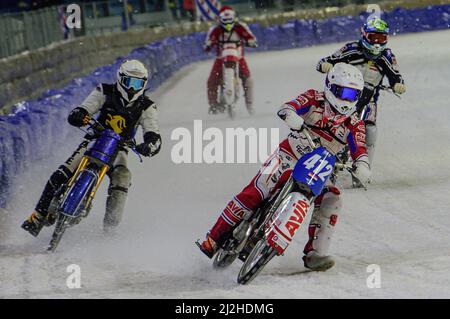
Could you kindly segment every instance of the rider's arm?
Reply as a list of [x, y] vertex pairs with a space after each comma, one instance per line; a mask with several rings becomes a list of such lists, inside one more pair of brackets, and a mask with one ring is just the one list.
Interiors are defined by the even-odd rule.
[[243, 22], [239, 22], [236, 31], [244, 42], [245, 45], [251, 47], [256, 47], [257, 45], [257, 40], [255, 36], [250, 29], [247, 24]]
[[317, 92], [313, 90], [310, 90], [305, 93], [300, 95], [294, 99], [282, 105], [278, 112], [278, 116], [285, 121], [289, 128], [295, 130], [299, 130], [302, 128], [304, 121], [302, 117], [307, 114], [310, 110], [313, 104], [311, 101], [315, 96]]
[[371, 172], [369, 160], [366, 146], [365, 137], [365, 126], [363, 121], [359, 120], [355, 114], [352, 118], [348, 119], [346, 125], [349, 130], [349, 133], [347, 137], [347, 140], [350, 151], [351, 156], [353, 160], [352, 169], [353, 173], [351, 174], [364, 185], [365, 185], [371, 182]]
[[345, 45], [340, 49], [329, 56], [322, 58], [318, 63], [316, 67], [317, 71], [324, 73], [327, 73], [332, 66], [336, 64], [341, 62], [345, 63], [349, 63], [349, 62], [357, 59], [361, 59], [361, 51], [360, 53], [358, 42], [350, 42]]
[[218, 39], [217, 34], [219, 31], [220, 30], [216, 27], [218, 26], [214, 26], [210, 28], [207, 34], [204, 44], [204, 50], [207, 51], [207, 52], [211, 50], [214, 45], [217, 45], [217, 41]]
[[68, 117], [68, 122], [72, 125], [78, 127], [82, 126], [87, 125], [91, 117], [100, 110], [105, 100], [104, 94], [103, 94], [101, 84], [97, 88], [92, 91], [89, 95], [81, 104], [81, 106], [74, 108], [70, 113]]
[[383, 69], [389, 81], [390, 86], [393, 87], [398, 83], [399, 84], [404, 85], [404, 81], [402, 75], [401, 75], [399, 70], [397, 61], [395, 56], [390, 49], [386, 49], [380, 59], [381, 66]]
[[156, 155], [159, 151], [161, 147], [161, 137], [159, 129], [158, 114], [156, 104], [152, 102], [148, 99], [152, 103], [143, 113], [140, 120], [139, 124], [143, 130], [143, 136], [144, 142], [149, 148], [149, 156]]
[[102, 86], [98, 85], [88, 96], [81, 104], [81, 108], [85, 109], [89, 114], [91, 116], [97, 113], [101, 108], [105, 101], [105, 96], [103, 93]]
[[366, 137], [365, 130], [365, 126], [363, 121], [358, 119], [355, 113], [352, 118], [348, 119], [346, 125], [349, 131], [349, 133], [347, 137], [347, 141], [352, 159], [355, 161], [365, 158], [367, 158]]

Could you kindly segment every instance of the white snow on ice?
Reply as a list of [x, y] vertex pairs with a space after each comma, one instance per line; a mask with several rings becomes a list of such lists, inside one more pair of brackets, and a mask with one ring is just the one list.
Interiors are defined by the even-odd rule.
[[[21, 222], [31, 212], [48, 176], [72, 151], [82, 137], [74, 128], [75, 138], [42, 163], [36, 163], [23, 177], [10, 207], [1, 219], [0, 248], [0, 298], [15, 298], [280, 298], [450, 298], [450, 222], [449, 211], [450, 113], [449, 96], [450, 70], [448, 66], [450, 30], [391, 37], [390, 44], [397, 57], [409, 91], [400, 100], [388, 93], [382, 93], [379, 116], [379, 133], [374, 169], [374, 182], [367, 191], [348, 189], [343, 191], [344, 209], [331, 248], [337, 266], [324, 273], [305, 273], [300, 259], [308, 228], [304, 224], [284, 256], [275, 258], [249, 286], [239, 286], [236, 282], [240, 261], [223, 271], [213, 270], [211, 263], [193, 243], [204, 236], [230, 198], [244, 187], [259, 168], [258, 164], [175, 164], [170, 160], [171, 149], [175, 142], [170, 140], [172, 129], [179, 127], [192, 128], [194, 119], [202, 119], [204, 128], [251, 127], [264, 128], [279, 127], [283, 137], [287, 130], [276, 114], [279, 105], [309, 88], [322, 88], [323, 76], [314, 70], [318, 59], [336, 50], [341, 44], [333, 44], [301, 49], [252, 54], [247, 58], [255, 80], [256, 116], [248, 116], [241, 101], [237, 120], [232, 121], [222, 115], [214, 117], [207, 114], [206, 81], [213, 61], [202, 62], [186, 67], [154, 95], [158, 102], [164, 147], [159, 155], [140, 164], [135, 156], [129, 155], [133, 181], [123, 222], [115, 234], [104, 235], [101, 228], [107, 182], [101, 187], [90, 215], [77, 226], [67, 232], [55, 254], [44, 253], [52, 231], [46, 228], [36, 240], [19, 228]], [[81, 268], [82, 289], [68, 289], [66, 267], [77, 263]], [[367, 289], [367, 265], [376, 264], [381, 267], [381, 289]]]

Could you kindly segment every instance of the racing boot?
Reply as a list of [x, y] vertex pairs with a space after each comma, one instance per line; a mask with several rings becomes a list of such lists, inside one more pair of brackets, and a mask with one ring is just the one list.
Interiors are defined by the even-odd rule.
[[303, 256], [304, 267], [312, 270], [315, 271], [325, 271], [333, 267], [335, 263], [331, 256], [320, 256], [316, 251], [312, 250], [307, 253], [307, 254]]
[[224, 113], [225, 111], [225, 107], [219, 103], [215, 103], [211, 105], [210, 106], [208, 113], [211, 114], [215, 114]]
[[212, 258], [218, 250], [219, 248], [219, 246], [213, 238], [208, 234], [205, 240], [201, 243], [198, 240], [196, 243], [199, 248], [208, 258]]
[[35, 237], [37, 237], [40, 232], [42, 229], [46, 224], [45, 219], [47, 219], [43, 215], [36, 211], [33, 211], [33, 212], [23, 223], [21, 227]]

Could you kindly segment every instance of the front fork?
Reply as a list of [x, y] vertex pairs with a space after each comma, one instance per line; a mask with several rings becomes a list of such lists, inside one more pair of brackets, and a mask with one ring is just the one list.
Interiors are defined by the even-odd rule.
[[294, 236], [297, 231], [307, 218], [308, 213], [314, 209], [314, 201], [302, 192], [296, 191], [294, 189], [294, 183], [291, 176], [288, 182], [289, 183], [288, 187], [283, 189], [276, 201], [277, 205], [273, 205], [266, 221], [264, 224], [265, 230], [264, 236], [267, 243], [269, 245], [275, 249], [279, 255], [283, 254], [291, 242]]
[[[109, 166], [105, 164], [101, 167], [99, 174], [98, 172], [98, 177], [96, 183], [93, 188], [88, 197], [88, 199], [85, 207], [89, 207], [99, 187], [107, 172], [109, 168]], [[80, 173], [91, 163], [91, 159], [87, 156], [83, 156], [83, 157], [74, 174], [70, 180], [69, 181], [67, 189], [70, 189], [71, 187], [77, 179]]]

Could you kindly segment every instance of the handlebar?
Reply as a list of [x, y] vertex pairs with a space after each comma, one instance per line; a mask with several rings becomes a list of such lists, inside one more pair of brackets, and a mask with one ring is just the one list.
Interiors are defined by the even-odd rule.
[[401, 97], [398, 93], [394, 92], [393, 88], [389, 86], [384, 85], [380, 85], [379, 88], [382, 90], [387, 91], [391, 93], [400, 99], [401, 99]]
[[[95, 119], [91, 118], [88, 123], [88, 127], [93, 130], [93, 134], [80, 128], [83, 131], [94, 138], [97, 136], [95, 135], [101, 134], [106, 128], [99, 122]], [[142, 162], [143, 162], [141, 154], [138, 151], [137, 153], [136, 148], [137, 144], [134, 138], [130, 140], [123, 140], [119, 143], [123, 145], [122, 146], [130, 148], [138, 157], [141, 163]]]

